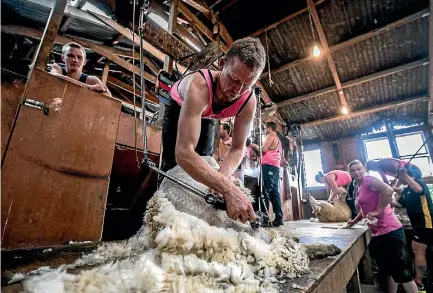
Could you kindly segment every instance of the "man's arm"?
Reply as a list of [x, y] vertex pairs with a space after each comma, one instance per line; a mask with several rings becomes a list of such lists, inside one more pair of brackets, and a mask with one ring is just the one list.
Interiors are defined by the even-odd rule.
[[[184, 102], [181, 108], [178, 124], [178, 131], [175, 154], [178, 165], [190, 175], [195, 180], [222, 194], [226, 202], [228, 216], [233, 219], [241, 218], [243, 224], [249, 219], [254, 221], [255, 215], [252, 206], [245, 194], [226, 176], [215, 170], [208, 164], [195, 152], [195, 148], [198, 142], [200, 134], [201, 119], [201, 115], [207, 106], [207, 96], [209, 92], [207, 85], [203, 82], [201, 77], [192, 76], [189, 85], [183, 96]], [[245, 138], [242, 143], [245, 144]]]
[[240, 116], [235, 117], [233, 133], [232, 138], [232, 143], [231, 147], [225, 157], [220, 167], [220, 173], [228, 177], [232, 175], [241, 162], [244, 152], [246, 139], [247, 139], [252, 121], [255, 113], [255, 96], [251, 97], [246, 106], [239, 115]]
[[331, 173], [325, 177], [326, 182], [327, 182], [331, 189], [331, 192], [328, 202], [332, 202], [339, 194], [338, 190], [338, 186], [336, 182], [336, 175]]
[[406, 168], [402, 168], [398, 170], [398, 177], [404, 179], [406, 183], [407, 183], [409, 187], [413, 192], [420, 193], [423, 191], [423, 186], [422, 186], [412, 178], [408, 175], [407, 170]]
[[391, 207], [398, 208], [404, 208], [402, 204], [394, 200], [390, 202]]
[[60, 66], [56, 63], [54, 63], [51, 65], [51, 69], [50, 73], [54, 75], [62, 75], [62, 70]]
[[379, 193], [379, 201], [375, 211], [374, 211], [370, 213], [366, 216], [368, 218], [377, 217], [382, 213], [385, 208], [392, 200], [393, 189], [388, 185], [381, 181], [377, 179], [374, 179], [371, 183], [370, 189], [375, 192]]
[[100, 79], [98, 77], [94, 76], [88, 76], [86, 81], [86, 85], [87, 83], [89, 89], [99, 92], [111, 97], [112, 96], [110, 91], [109, 90], [106, 85], [104, 85]]

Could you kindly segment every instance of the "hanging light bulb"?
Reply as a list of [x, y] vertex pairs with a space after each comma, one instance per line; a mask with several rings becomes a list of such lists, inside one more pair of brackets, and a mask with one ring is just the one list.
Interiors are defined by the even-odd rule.
[[344, 115], [348, 114], [348, 112], [349, 112], [347, 107], [346, 106], [342, 106], [341, 111]]
[[316, 57], [316, 58], [320, 56], [321, 52], [320, 48], [318, 48], [320, 47], [316, 45], [313, 47], [313, 51], [312, 52], [314, 57]]

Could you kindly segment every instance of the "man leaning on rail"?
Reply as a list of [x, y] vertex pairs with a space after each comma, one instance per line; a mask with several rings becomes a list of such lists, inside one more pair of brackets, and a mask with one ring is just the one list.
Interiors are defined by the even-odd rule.
[[78, 81], [82, 83], [88, 89], [102, 93], [108, 96], [111, 96], [111, 93], [98, 77], [92, 75], [88, 75], [82, 72], [83, 68], [87, 61], [86, 58], [86, 53], [83, 47], [76, 43], [68, 43], [63, 46], [62, 51], [62, 59], [65, 63], [65, 67], [61, 67], [61, 66], [55, 63], [51, 65], [52, 67], [50, 73], [62, 79], [74, 82], [74, 81]]

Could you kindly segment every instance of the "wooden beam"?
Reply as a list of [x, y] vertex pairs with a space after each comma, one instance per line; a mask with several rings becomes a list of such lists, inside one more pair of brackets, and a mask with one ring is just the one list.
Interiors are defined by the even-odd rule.
[[[294, 18], [299, 15], [304, 14], [302, 13], [308, 12], [308, 6], [304, 8], [281, 19], [265, 27], [260, 29], [249, 35], [251, 37], [255, 37], [271, 29], [276, 27], [282, 23], [284, 23]], [[317, 1], [313, 4], [316, 6], [326, 1], [327, 0], [319, 0], [321, 1]]]
[[[199, 11], [205, 14], [209, 14], [209, 9], [205, 6], [207, 6], [205, 2], [204, 4], [204, 1], [196, 0], [181, 0], [185, 3]], [[202, 3], [199, 3], [200, 2]]]
[[232, 38], [228, 32], [225, 26], [219, 18], [217, 14], [209, 7], [208, 7], [206, 3], [204, 3], [205, 9], [206, 7], [209, 11], [209, 13], [204, 13], [205, 16], [210, 20], [211, 20], [214, 25], [218, 23], [219, 29], [219, 33], [226, 44], [229, 46], [233, 43], [233, 39]]
[[[97, 45], [91, 42], [84, 39], [74, 38], [76, 37], [71, 37], [71, 39], [85, 47], [89, 48], [93, 51], [97, 53], [106, 57], [107, 59], [129, 71], [134, 72], [139, 75], [141, 74], [140, 69], [132, 64], [117, 56], [105, 48]], [[154, 84], [156, 83], [156, 77], [146, 72], [144, 72], [144, 78]]]
[[310, 10], [314, 23], [318, 33], [321, 44], [328, 61], [328, 64], [332, 73], [333, 78], [335, 82], [338, 92], [340, 98], [341, 106], [348, 108], [347, 102], [342, 88], [340, 79], [337, 72], [335, 64], [326, 39], [324, 31], [322, 26], [313, 0], [307, 0], [308, 6]]
[[[178, 0], [171, 0], [169, 12], [168, 29], [168, 33], [172, 34], [176, 29], [177, 24], [178, 4]], [[173, 59], [170, 55], [165, 55], [163, 70], [166, 71], [171, 74], [172, 73], [173, 65]]]
[[178, 5], [179, 12], [180, 12], [195, 30], [201, 33], [206, 36], [207, 39], [212, 41], [213, 39], [213, 35], [212, 31], [201, 22], [183, 3], [184, 2], [179, 2]]
[[[177, 25], [174, 33], [181, 39], [184, 40], [185, 44], [190, 47], [193, 51], [199, 51], [204, 48], [203, 43], [197, 38], [189, 31], [181, 25]], [[162, 6], [159, 2], [153, 1], [151, 3], [151, 9], [153, 13], [154, 13], [165, 20], [165, 21], [169, 22], [169, 16], [166, 12], [166, 10], [165, 6]], [[181, 19], [178, 14], [178, 23], [181, 24]], [[191, 42], [196, 47], [200, 49], [198, 50], [190, 45]]]
[[320, 124], [333, 122], [350, 119], [356, 117], [370, 114], [395, 108], [395, 107], [399, 107], [407, 105], [413, 103], [423, 101], [427, 101], [429, 97], [425, 96], [421, 96], [414, 98], [408, 99], [387, 103], [383, 105], [376, 106], [362, 110], [351, 113], [347, 115], [341, 115], [329, 118], [307, 122], [302, 124], [303, 127], [308, 127], [320, 125]]
[[[429, 103], [429, 109], [428, 122], [430, 127], [433, 127], [433, 62], [430, 62], [429, 71], [429, 98], [430, 96]], [[429, 56], [431, 60], [433, 57], [433, 14], [431, 13], [429, 17]], [[433, 0], [430, 0], [430, 10], [433, 10]]]
[[111, 62], [106, 62], [102, 72], [101, 79], [102, 82], [105, 86], [107, 83], [107, 79], [109, 71], [110, 63]]
[[[423, 66], [429, 64], [429, 58], [424, 58], [419, 60], [409, 63], [398, 66], [385, 70], [381, 71], [342, 83], [342, 87], [343, 89], [381, 78], [400, 72], [408, 70], [419, 66]], [[277, 106], [281, 107], [289, 105], [310, 99], [315, 97], [333, 92], [337, 90], [335, 86], [325, 88], [303, 95], [292, 98], [278, 103]]]
[[[151, 20], [148, 18], [143, 34], [144, 39], [141, 45], [145, 50], [159, 59], [164, 61], [164, 55], [166, 54], [175, 59], [178, 60], [193, 53], [193, 51], [180, 41]], [[90, 11], [88, 11], [89, 14], [117, 31], [140, 46], [140, 37], [130, 30], [120, 25], [116, 22], [106, 16], [100, 15]]]
[[[173, 33], [176, 34], [179, 38], [183, 39], [187, 46], [189, 45], [189, 43], [193, 44], [194, 46], [200, 50], [201, 50], [204, 48], [204, 44], [198, 39], [193, 36], [189, 31], [180, 24], [177, 24], [176, 27], [176, 31]], [[197, 51], [197, 49], [190, 47], [193, 51]]]
[[[56, 0], [54, 3], [43, 34], [38, 48], [35, 55], [34, 64], [33, 68], [37, 68], [41, 70], [45, 70], [46, 65], [49, 59], [54, 42], [61, 23], [67, 2], [67, 0]], [[31, 69], [30, 75], [32, 71]]]
[[[363, 34], [338, 44], [328, 47], [331, 53], [351, 46], [355, 44], [373, 37], [390, 30], [409, 23], [430, 15], [429, 9], [425, 9], [406, 17], [401, 19], [382, 27]], [[271, 74], [275, 74], [279, 72], [284, 71], [297, 65], [314, 59], [313, 55], [308, 55], [308, 56], [289, 62], [271, 70]], [[260, 77], [261, 79], [268, 76], [268, 71], [264, 71]]]
[[[37, 29], [31, 28], [12, 25], [1, 25], [1, 32], [10, 34], [26, 36], [35, 39], [41, 39], [43, 32]], [[107, 46], [101, 45], [94, 43], [95, 46], [98, 46], [120, 57], [133, 58], [132, 53], [130, 52]], [[70, 42], [74, 41], [70, 38], [65, 36], [57, 35], [55, 39], [55, 43], [58, 44], [63, 45]], [[147, 66], [157, 75], [160, 69], [148, 58], [144, 56], [144, 61]], [[139, 59], [139, 55], [136, 51], [135, 59]]]
[[[132, 86], [121, 81], [111, 76], [108, 76], [107, 81], [107, 85], [110, 86], [114, 86], [121, 89], [133, 94], [133, 88]], [[155, 103], [159, 103], [159, 101], [156, 95], [148, 89], [146, 87], [145, 93], [145, 97], [146, 99]], [[136, 96], [141, 97], [141, 93], [140, 89], [136, 89]]]

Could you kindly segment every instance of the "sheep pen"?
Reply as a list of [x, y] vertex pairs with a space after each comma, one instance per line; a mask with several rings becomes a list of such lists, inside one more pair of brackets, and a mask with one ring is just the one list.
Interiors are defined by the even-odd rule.
[[[295, 239], [281, 235], [277, 229], [261, 229], [254, 231], [249, 226], [228, 218], [223, 211], [218, 211], [206, 203], [201, 198], [182, 189], [175, 184], [165, 179], [160, 188], [149, 201], [142, 228], [131, 238], [122, 242], [105, 243], [89, 254], [84, 255], [72, 264], [49, 270], [37, 275], [26, 277], [22, 282], [25, 293], [76, 292], [195, 292], [278, 292], [279, 279], [299, 277], [309, 272], [309, 259], [317, 256], [324, 257], [340, 254], [341, 250], [334, 245], [319, 245], [309, 246], [298, 243]], [[178, 166], [168, 172], [173, 176], [203, 191], [206, 187], [196, 182]], [[204, 158], [210, 165], [217, 169], [219, 165], [211, 158]], [[78, 271], [74, 275], [71, 270]]]

